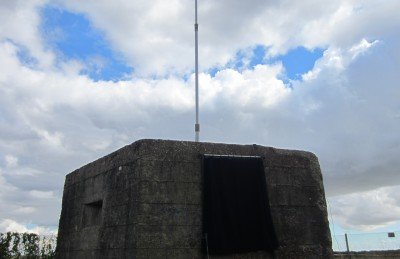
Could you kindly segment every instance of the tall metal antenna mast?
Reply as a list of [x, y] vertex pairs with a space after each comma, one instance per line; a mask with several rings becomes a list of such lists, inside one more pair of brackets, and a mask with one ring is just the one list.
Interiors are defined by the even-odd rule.
[[195, 94], [196, 110], [196, 114], [195, 133], [195, 141], [198, 142], [199, 140], [200, 129], [199, 118], [199, 88], [198, 69], [198, 32], [197, 13], [197, 0], [195, 0], [195, 26], [194, 24], [195, 30]]

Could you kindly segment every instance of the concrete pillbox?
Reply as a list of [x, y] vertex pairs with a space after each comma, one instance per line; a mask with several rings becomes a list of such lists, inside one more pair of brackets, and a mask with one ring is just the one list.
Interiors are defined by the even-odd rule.
[[56, 254], [56, 258], [206, 258], [202, 250], [202, 155], [207, 154], [245, 156], [260, 156], [263, 162], [271, 212], [279, 245], [273, 255], [267, 252], [259, 251], [244, 254], [223, 256], [223, 258], [333, 258], [322, 177], [317, 157], [309, 152], [278, 149], [256, 145], [239, 145], [178, 141], [152, 140], [140, 140], [122, 148], [67, 175], [64, 188]]

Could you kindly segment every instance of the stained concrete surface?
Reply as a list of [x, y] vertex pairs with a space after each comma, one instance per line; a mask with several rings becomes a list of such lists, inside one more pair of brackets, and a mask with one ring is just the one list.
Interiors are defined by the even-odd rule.
[[273, 255], [263, 251], [209, 258], [333, 258], [322, 177], [317, 157], [309, 152], [278, 149], [256, 145], [239, 145], [158, 140], [140, 140], [122, 148], [67, 175], [64, 189], [57, 247], [57, 258], [206, 258], [202, 250], [202, 154], [261, 156], [263, 161], [272, 217], [280, 245]]

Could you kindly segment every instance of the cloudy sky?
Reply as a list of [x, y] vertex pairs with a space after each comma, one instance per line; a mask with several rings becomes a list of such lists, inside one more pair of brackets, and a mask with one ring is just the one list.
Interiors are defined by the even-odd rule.
[[[201, 141], [252, 144], [312, 151], [319, 157], [330, 207], [330, 220], [334, 222], [337, 232], [400, 230], [400, 14], [400, 0], [345, 0], [329, 1], [247, 0], [199, 0], [200, 107]], [[193, 28], [194, 0], [138, 0], [134, 1], [118, 0], [53, 0], [0, 0], [0, 232], [10, 230], [30, 230], [43, 233], [57, 228], [61, 206], [62, 189], [66, 173], [141, 138], [194, 140], [194, 33]]]

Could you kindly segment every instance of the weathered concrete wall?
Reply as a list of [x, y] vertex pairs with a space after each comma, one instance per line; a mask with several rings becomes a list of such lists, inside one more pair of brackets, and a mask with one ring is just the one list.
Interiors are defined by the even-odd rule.
[[[316, 156], [308, 152], [283, 150], [253, 145], [236, 145], [154, 140], [140, 140], [67, 175], [65, 183], [57, 249], [57, 258], [204, 258], [201, 252], [202, 234], [202, 195], [201, 154], [242, 155], [255, 155], [263, 157], [272, 216], [280, 245], [275, 254], [275, 258], [332, 258], [332, 254], [325, 199], [321, 173]], [[266, 251], [249, 254], [243, 254], [234, 258], [273, 258]]]

